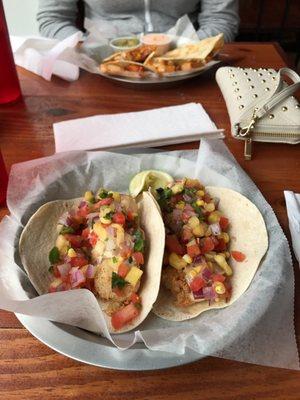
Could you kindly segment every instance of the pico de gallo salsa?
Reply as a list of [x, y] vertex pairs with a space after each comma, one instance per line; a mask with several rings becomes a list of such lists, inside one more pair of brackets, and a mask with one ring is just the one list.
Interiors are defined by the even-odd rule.
[[184, 178], [171, 183], [164, 188], [157, 189], [157, 199], [161, 208], [166, 229], [166, 241], [164, 257], [164, 265], [162, 273], [162, 284], [171, 291], [176, 305], [180, 307], [187, 307], [197, 302], [207, 300], [211, 303], [215, 302], [228, 301], [231, 296], [231, 285], [230, 278], [233, 272], [229, 262], [230, 254], [228, 250], [230, 240], [228, 229], [230, 223], [229, 219], [218, 210], [218, 199], [212, 198], [201, 183], [195, 179]]
[[77, 207], [65, 213], [60, 217], [57, 229], [58, 235], [55, 245], [49, 253], [49, 260], [51, 265], [49, 270], [54, 276], [49, 288], [49, 293], [80, 288], [85, 288], [90, 290], [103, 301], [105, 311], [111, 318], [111, 323], [114, 329], [118, 330], [134, 320], [140, 313], [142, 303], [138, 292], [143, 271], [144, 255], [146, 243], [143, 231], [140, 226], [137, 204], [132, 197], [115, 192], [100, 189], [95, 195], [90, 191], [86, 192], [83, 199]]

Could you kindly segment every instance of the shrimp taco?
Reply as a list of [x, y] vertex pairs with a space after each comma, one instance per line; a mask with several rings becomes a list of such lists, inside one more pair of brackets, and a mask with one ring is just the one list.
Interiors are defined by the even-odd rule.
[[166, 240], [160, 293], [153, 309], [155, 314], [162, 318], [174, 321], [180, 321], [196, 317], [204, 311], [214, 308], [222, 308], [231, 304], [241, 296], [249, 286], [268, 247], [268, 237], [264, 221], [257, 207], [241, 194], [229, 189], [214, 187], [205, 187], [197, 180], [185, 178], [171, 183], [165, 187], [156, 190], [158, 203], [162, 213], [166, 231]]
[[21, 260], [28, 275], [35, 288], [40, 295], [47, 293], [84, 288], [94, 293], [105, 316], [110, 332], [119, 333], [134, 329], [146, 318], [156, 300], [159, 289], [161, 266], [164, 248], [164, 226], [159, 212], [150, 194], [145, 192], [135, 200], [131, 196], [101, 189], [95, 195], [91, 192], [86, 192], [84, 198], [53, 201], [42, 206], [30, 219], [21, 236], [19, 247]]

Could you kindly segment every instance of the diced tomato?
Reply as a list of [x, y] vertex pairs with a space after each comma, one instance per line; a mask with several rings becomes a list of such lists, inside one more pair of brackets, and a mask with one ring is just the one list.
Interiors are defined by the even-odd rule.
[[192, 239], [193, 235], [192, 230], [190, 228], [186, 227], [184, 229], [183, 227], [182, 234], [182, 238], [183, 242], [187, 243], [188, 242]]
[[76, 257], [74, 257], [70, 258], [70, 263], [72, 267], [82, 267], [88, 264], [88, 262], [84, 257], [78, 256]]
[[83, 239], [80, 235], [70, 234], [64, 234], [65, 238], [70, 242], [72, 248], [78, 248], [82, 247], [82, 243]]
[[126, 220], [125, 215], [121, 212], [116, 212], [113, 216], [112, 220], [114, 221], [112, 222], [122, 225], [124, 225]]
[[85, 228], [84, 230], [83, 228], [81, 235], [84, 239], [88, 239], [90, 233], [90, 229], [89, 228]]
[[94, 247], [96, 244], [98, 240], [98, 235], [93, 231], [92, 231], [89, 236], [89, 241], [92, 247]]
[[131, 303], [126, 306], [112, 315], [111, 320], [112, 325], [114, 329], [118, 330], [138, 316], [140, 311], [139, 310], [133, 303]]
[[54, 265], [53, 268], [53, 274], [56, 278], [60, 278], [60, 274], [58, 269], [56, 265]]
[[201, 252], [199, 246], [196, 244], [188, 246], [187, 247], [187, 254], [192, 258], [193, 258], [201, 254]]
[[87, 216], [90, 211], [89, 205], [87, 203], [81, 207], [77, 210], [77, 216], [80, 217], [85, 217], [83, 218], [87, 217]]
[[137, 293], [133, 292], [130, 298], [130, 299], [134, 305], [135, 304], [140, 303], [140, 298]]
[[201, 251], [203, 254], [214, 250], [215, 246], [214, 239], [211, 237], [206, 237], [204, 240], [203, 244], [201, 248]]
[[190, 284], [190, 288], [193, 292], [197, 292], [198, 291], [205, 286], [205, 282], [202, 278], [198, 276], [199, 277], [194, 278], [194, 279]]
[[234, 259], [238, 262], [242, 262], [246, 259], [246, 255], [244, 253], [237, 251], [231, 251], [231, 254]]
[[132, 255], [133, 258], [138, 265], [143, 265], [144, 263], [144, 258], [143, 253], [139, 252], [134, 252]]
[[222, 231], [226, 231], [226, 230], [228, 227], [229, 223], [229, 219], [225, 217], [221, 216], [223, 217], [220, 217], [220, 219], [219, 224], [222, 230]]
[[184, 248], [180, 243], [176, 235], [172, 234], [174, 235], [167, 235], [166, 238], [166, 247], [171, 254], [173, 252], [179, 255], [184, 255], [185, 253]]
[[215, 282], [224, 282], [226, 278], [225, 277], [224, 275], [220, 274], [215, 274], [212, 276], [212, 280]]
[[215, 246], [214, 250], [217, 251], [226, 251], [227, 247], [227, 245], [225, 241], [223, 240], [225, 239], [220, 238], [222, 239], [218, 239], [218, 244], [216, 245]]
[[143, 71], [143, 70], [142, 66], [137, 65], [133, 64], [128, 64], [127, 66], [127, 70], [135, 72], [139, 72]]
[[183, 195], [181, 194], [177, 194], [172, 196], [172, 201], [174, 204], [178, 203], [178, 202], [183, 200]]
[[210, 194], [209, 196], [206, 192], [203, 198], [203, 200], [207, 203], [209, 203], [211, 200]]
[[125, 244], [120, 247], [120, 255], [125, 258], [131, 257], [130, 256], [132, 252], [131, 248], [128, 246], [126, 246]]
[[132, 221], [134, 220], [134, 216], [132, 212], [130, 211], [128, 211], [127, 214], [127, 220], [131, 222]]
[[128, 273], [130, 268], [129, 267], [129, 266], [124, 263], [121, 263], [118, 268], [118, 275], [119, 275], [124, 278], [127, 274]]

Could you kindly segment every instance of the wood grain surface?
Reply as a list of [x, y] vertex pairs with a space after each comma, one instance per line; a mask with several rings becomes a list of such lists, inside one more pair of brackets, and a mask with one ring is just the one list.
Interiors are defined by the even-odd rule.
[[[289, 238], [287, 215], [283, 194], [284, 189], [300, 192], [300, 146], [277, 144], [254, 143], [254, 159], [250, 162], [243, 160], [243, 143], [230, 137], [229, 120], [224, 101], [214, 79], [214, 72], [210, 72], [189, 81], [168, 87], [146, 89], [120, 85], [98, 76], [82, 72], [79, 81], [68, 83], [54, 77], [50, 83], [20, 68], [18, 71], [24, 96], [22, 102], [0, 107], [0, 146], [8, 169], [15, 163], [53, 154], [54, 146], [52, 124], [59, 121], [99, 114], [144, 110], [162, 106], [175, 105], [192, 101], [201, 102], [218, 127], [226, 130], [226, 143], [244, 169], [254, 181], [273, 208], [285, 232]], [[160, 371], [146, 372], [121, 372], [88, 366], [59, 355], [36, 339], [24, 329], [12, 313], [0, 311], [0, 399], [100, 399], [104, 400], [139, 399], [159, 400], [200, 399], [300, 399], [300, 372], [253, 365], [209, 357], [189, 365]], [[275, 44], [258, 44], [236, 43], [225, 45], [224, 58], [231, 65], [257, 68], [262, 67], [280, 68], [286, 65], [286, 59], [281, 49]], [[300, 338], [300, 297], [297, 293], [295, 318], [298, 343]], [[168, 149], [187, 148], [197, 148], [198, 142], [167, 147]], [[300, 288], [299, 269], [295, 263], [296, 289]], [[0, 220], [7, 212], [7, 208], [0, 208]]]

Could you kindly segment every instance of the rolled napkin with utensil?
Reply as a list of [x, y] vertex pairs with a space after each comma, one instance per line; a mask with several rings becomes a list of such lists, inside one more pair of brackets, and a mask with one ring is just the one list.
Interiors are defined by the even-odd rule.
[[118, 114], [100, 115], [56, 123], [53, 125], [55, 141], [55, 148], [57, 153], [72, 150], [81, 150], [110, 149], [159, 146], [187, 142], [196, 141], [202, 138], [220, 139], [224, 137], [223, 130], [217, 128], [200, 103], [188, 103], [181, 105], [161, 108], [144, 111]]
[[296, 258], [300, 264], [300, 194], [297, 194], [291, 191], [284, 191], [284, 193], [286, 204], [290, 230], [291, 234], [293, 248]]

